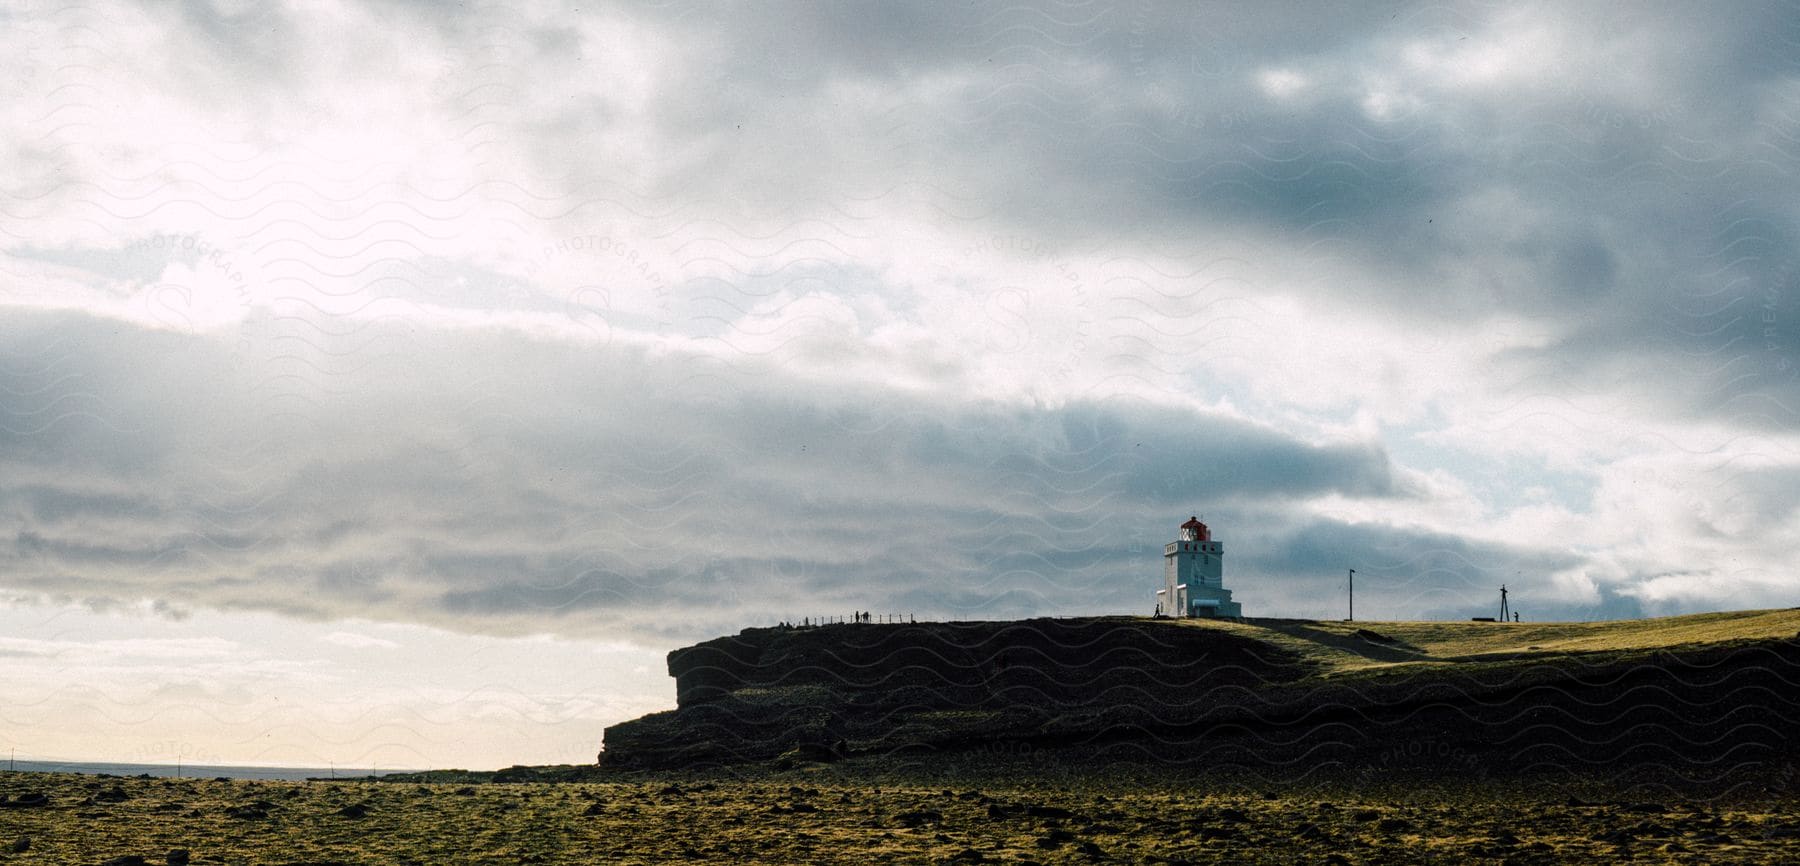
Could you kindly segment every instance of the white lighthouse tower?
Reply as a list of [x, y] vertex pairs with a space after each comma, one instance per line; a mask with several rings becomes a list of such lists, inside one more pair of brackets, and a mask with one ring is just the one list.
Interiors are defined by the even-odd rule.
[[1179, 526], [1178, 539], [1165, 545], [1165, 586], [1157, 592], [1157, 612], [1161, 615], [1179, 617], [1242, 617], [1241, 605], [1231, 600], [1231, 591], [1222, 586], [1222, 544], [1212, 539], [1209, 528], [1195, 517]]

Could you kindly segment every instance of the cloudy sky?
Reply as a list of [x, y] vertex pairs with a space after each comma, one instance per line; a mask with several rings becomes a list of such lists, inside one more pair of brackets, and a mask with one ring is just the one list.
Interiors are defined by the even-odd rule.
[[647, 4], [194, 1], [0, 7], [0, 671], [0, 746], [34, 758], [478, 767], [593, 759], [603, 725], [673, 704], [662, 655], [680, 644], [783, 619], [871, 610], [956, 619], [1151, 611], [1163, 543], [1194, 513], [1226, 544], [1226, 580], [1251, 616], [1342, 617], [1345, 569], [1355, 568], [1361, 618], [1460, 618], [1493, 612], [1503, 582], [1526, 619], [1625, 617], [1799, 604], [1800, 398], [1800, 10], [1781, 4], [1353, 4], [1354, 12], [1273, 3]]

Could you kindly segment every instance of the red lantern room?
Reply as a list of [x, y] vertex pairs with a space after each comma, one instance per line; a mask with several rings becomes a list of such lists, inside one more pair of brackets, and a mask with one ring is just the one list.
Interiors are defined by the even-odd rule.
[[1211, 541], [1210, 531], [1206, 525], [1198, 520], [1197, 515], [1180, 525], [1180, 539], [1186, 541]]

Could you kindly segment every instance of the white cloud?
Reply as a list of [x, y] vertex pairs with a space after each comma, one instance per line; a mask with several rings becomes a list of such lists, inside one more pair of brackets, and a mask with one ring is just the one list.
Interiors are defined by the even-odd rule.
[[401, 645], [391, 640], [357, 633], [338, 631], [321, 636], [319, 640], [336, 645], [353, 649], [396, 649]]
[[1307, 76], [1295, 70], [1286, 68], [1272, 68], [1261, 71], [1257, 76], [1258, 86], [1271, 97], [1282, 99], [1294, 96], [1309, 87], [1311, 83]]
[[235, 643], [217, 638], [190, 638], [106, 640], [85, 641], [18, 638], [0, 638], [0, 651], [35, 657], [51, 658], [71, 664], [106, 662], [128, 659], [137, 661], [218, 659], [234, 655], [238, 647]]

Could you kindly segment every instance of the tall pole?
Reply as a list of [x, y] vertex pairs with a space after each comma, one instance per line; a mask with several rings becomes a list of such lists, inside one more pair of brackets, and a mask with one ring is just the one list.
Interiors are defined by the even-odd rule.
[[1349, 596], [1348, 621], [1354, 621], [1354, 569], [1349, 569], [1348, 576], [1348, 591]]
[[1501, 588], [1500, 621], [1505, 622], [1509, 620], [1507, 597], [1507, 587], [1503, 584]]

